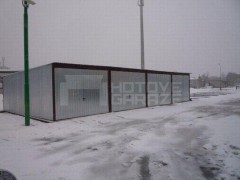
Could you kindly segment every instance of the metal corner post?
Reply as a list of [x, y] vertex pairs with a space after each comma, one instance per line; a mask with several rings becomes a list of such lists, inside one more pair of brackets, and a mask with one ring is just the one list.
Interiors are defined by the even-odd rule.
[[52, 67], [52, 102], [53, 108], [52, 106], [53, 110], [53, 121], [56, 121], [56, 99], [55, 94], [56, 94], [55, 79], [55, 65], [53, 62]]
[[145, 98], [146, 107], [148, 107], [148, 74], [149, 73], [145, 72], [145, 92], [146, 100]]
[[111, 70], [108, 70], [108, 98], [109, 112], [112, 112], [112, 91], [111, 82], [112, 84], [111, 75]]
[[191, 87], [190, 74], [189, 75], [189, 89], [188, 87], [189, 91], [189, 101], [191, 101], [191, 96], [190, 93], [191, 95], [190, 87]]
[[171, 104], [173, 104], [173, 75], [171, 73]]
[[28, 58], [29, 54], [28, 49], [28, 6], [24, 6], [24, 98], [25, 104], [24, 102], [25, 108], [25, 126], [29, 126], [30, 124], [30, 106], [29, 83], [29, 65]]

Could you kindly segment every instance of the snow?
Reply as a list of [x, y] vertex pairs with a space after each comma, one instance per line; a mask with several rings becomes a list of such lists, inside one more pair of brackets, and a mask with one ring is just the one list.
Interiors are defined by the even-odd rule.
[[13, 173], [19, 180], [46, 179], [57, 180], [94, 179], [105, 180], [112, 179], [116, 180], [143, 179], [157, 180], [162, 179], [184, 180], [189, 179], [240, 179], [240, 130], [240, 90], [227, 88], [220, 91], [216, 89], [192, 90], [193, 101], [165, 106], [154, 107], [83, 117], [52, 123], [45, 123], [33, 120], [30, 127], [25, 127], [23, 117], [6, 113], [0, 113], [0, 169], [5, 169]]

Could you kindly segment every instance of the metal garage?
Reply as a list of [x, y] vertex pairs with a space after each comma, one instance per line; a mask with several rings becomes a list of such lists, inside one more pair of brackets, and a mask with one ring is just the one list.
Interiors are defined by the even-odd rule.
[[[29, 77], [30, 79], [30, 113], [32, 118], [47, 120], [52, 121], [103, 113], [126, 110], [154, 106], [163, 105], [182, 102], [189, 101], [189, 73], [168, 72], [136, 69], [101, 66], [84, 65], [60, 63], [54, 63], [31, 69]], [[23, 72], [19, 72], [8, 76], [4, 77], [3, 81], [4, 85], [4, 111], [20, 115], [24, 115], [24, 93]]]

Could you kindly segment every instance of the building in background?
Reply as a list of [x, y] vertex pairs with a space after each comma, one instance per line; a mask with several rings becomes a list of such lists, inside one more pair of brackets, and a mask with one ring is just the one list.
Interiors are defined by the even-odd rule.
[[0, 64], [0, 94], [4, 93], [3, 92], [3, 77], [11, 74], [17, 72], [17, 71], [12, 70], [11, 71], [9, 67], [5, 65], [5, 57], [2, 57], [2, 62]]
[[4, 93], [3, 92], [3, 78], [4, 76], [8, 76], [9, 75], [17, 72], [18, 71], [6, 70], [2, 70], [1, 68], [0, 73], [0, 94]]
[[213, 87], [214, 88], [218, 88], [222, 87], [220, 88], [232, 87], [234, 86], [234, 82], [232, 81], [231, 81], [224, 79], [221, 80], [219, 79], [210, 78], [209, 81], [209, 86]]
[[234, 87], [237, 83], [238, 85], [238, 80], [237, 78], [233, 79], [225, 77], [220, 80], [220, 78], [218, 77], [213, 77], [215, 76], [209, 77], [208, 77], [204, 80], [203, 80], [200, 75], [198, 78], [191, 78], [190, 83], [190, 87], [193, 88], [197, 89], [206, 87], [219, 88], [220, 88], [220, 86], [223, 88], [230, 87]]
[[206, 82], [204, 80], [203, 81], [201, 77], [197, 78], [191, 78], [190, 81], [190, 87], [193, 88], [197, 89], [202, 88], [206, 86]]

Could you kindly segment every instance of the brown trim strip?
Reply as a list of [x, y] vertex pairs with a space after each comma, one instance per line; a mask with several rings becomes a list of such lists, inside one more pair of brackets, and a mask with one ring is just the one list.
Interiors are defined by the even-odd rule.
[[151, 73], [161, 74], [165, 74], [182, 75], [189, 75], [190, 73], [172, 72], [161, 71], [151, 70], [145, 70], [129, 68], [116, 67], [106, 66], [87, 65], [76, 64], [60, 63], [51, 63], [53, 64], [55, 68], [66, 68], [79, 69], [83, 69], [100, 70], [109, 70], [116, 71], [133, 72]]

